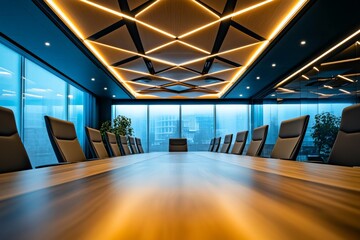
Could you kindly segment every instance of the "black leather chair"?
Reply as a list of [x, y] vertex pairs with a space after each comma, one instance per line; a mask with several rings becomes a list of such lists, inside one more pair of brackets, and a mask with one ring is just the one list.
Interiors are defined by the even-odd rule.
[[243, 152], [244, 148], [246, 144], [248, 133], [248, 131], [241, 131], [243, 132], [238, 132], [231, 152], [233, 154], [241, 155]]
[[88, 142], [89, 140], [91, 150], [93, 154], [94, 157], [98, 159], [108, 158], [109, 156], [104, 144], [102, 140], [102, 138], [101, 134], [99, 130], [88, 127], [85, 127], [85, 131], [87, 136]]
[[138, 150], [139, 153], [144, 153], [143, 147], [142, 146], [141, 139], [139, 138], [135, 138], [136, 143]]
[[126, 136], [119, 136], [120, 140], [120, 148], [122, 155], [130, 155], [131, 153], [130, 149], [128, 145], [128, 141]]
[[335, 142], [332, 148], [328, 162], [330, 164], [346, 166], [360, 166], [360, 104], [356, 104], [345, 108], [342, 113], [342, 117], [339, 131], [336, 138]]
[[187, 140], [186, 138], [172, 138], [170, 139], [169, 140], [169, 152], [186, 152], [188, 151]]
[[221, 141], [221, 137], [217, 138], [215, 138], [214, 142], [214, 146], [212, 150], [212, 152], [218, 152], [218, 150], [220, 146]]
[[74, 125], [73, 123], [59, 119], [47, 116], [44, 116], [47, 130], [49, 137], [51, 143], [57, 158], [60, 163], [65, 162], [78, 162], [85, 161], [86, 159], [84, 152], [83, 152], [77, 137]]
[[231, 145], [233, 134], [228, 134], [230, 135], [226, 135], [224, 141], [224, 142], [220, 151], [222, 153], [228, 153]]
[[16, 171], [32, 169], [32, 167], [29, 158], [21, 140], [17, 130], [14, 114], [12, 110], [0, 106], [0, 173], [3, 173]]
[[116, 157], [121, 156], [121, 154], [119, 146], [116, 135], [114, 133], [106, 132], [105, 137], [107, 147], [109, 152], [112, 157]]
[[214, 146], [215, 138], [211, 139], [211, 140], [208, 151], [212, 152], [211, 151], [213, 150]]
[[246, 155], [251, 156], [260, 156], [266, 141], [268, 130], [268, 125], [264, 125], [253, 130], [252, 139], [250, 143], [250, 145], [247, 151]]
[[305, 135], [309, 120], [310, 115], [306, 115], [300, 117], [287, 120], [282, 122], [280, 127], [278, 139], [277, 139], [270, 157], [283, 159], [290, 160], [296, 160], [297, 156], [299, 152]]
[[129, 141], [130, 145], [130, 147], [132, 154], [137, 154], [139, 153], [137, 148], [136, 145], [135, 138], [130, 136], [128, 136]]

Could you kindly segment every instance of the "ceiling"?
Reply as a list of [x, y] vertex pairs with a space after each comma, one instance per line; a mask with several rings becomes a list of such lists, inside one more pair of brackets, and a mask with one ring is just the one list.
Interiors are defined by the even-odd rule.
[[195, 98], [204, 99], [219, 98], [223, 97], [272, 43], [273, 41], [309, 1], [303, 0], [247, 0], [243, 1], [227, 0], [131, 0], [124, 1], [110, 0], [46, 0], [44, 1], [65, 25], [128, 92], [138, 99], [150, 99], [155, 98], [178, 99]]

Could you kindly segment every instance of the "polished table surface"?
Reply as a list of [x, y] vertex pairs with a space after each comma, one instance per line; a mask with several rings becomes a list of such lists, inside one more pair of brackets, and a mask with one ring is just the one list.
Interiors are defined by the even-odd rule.
[[25, 171], [0, 175], [0, 239], [124, 239], [128, 240], [143, 239], [172, 239], [193, 240], [212, 239], [216, 240], [235, 239], [360, 239], [360, 168], [354, 168], [241, 156], [227, 154], [203, 152], [189, 152], [187, 153], [148, 153]]

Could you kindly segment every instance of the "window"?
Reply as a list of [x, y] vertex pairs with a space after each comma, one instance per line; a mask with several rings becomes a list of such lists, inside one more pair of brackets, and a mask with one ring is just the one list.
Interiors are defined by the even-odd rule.
[[85, 118], [84, 111], [85, 93], [82, 91], [70, 85], [69, 84], [68, 103], [68, 121], [70, 121], [74, 123], [77, 135], [80, 143], [83, 148], [85, 144], [84, 133]]
[[147, 133], [148, 124], [147, 117], [147, 105], [116, 105], [118, 106], [113, 106], [112, 113], [112, 119], [119, 115], [122, 115], [131, 119], [133, 130], [134, 128], [134, 136], [140, 138], [141, 140], [142, 146], [145, 152], [149, 151], [148, 150]]
[[55, 155], [48, 136], [44, 120], [44, 116], [47, 115], [65, 120], [67, 119], [66, 112], [66, 83], [59, 78], [32, 62], [26, 59], [25, 64], [24, 93], [23, 99], [24, 103], [24, 144], [33, 165], [42, 165], [57, 162]]
[[214, 105], [183, 105], [181, 112], [182, 113], [181, 120], [181, 137], [187, 138], [189, 151], [204, 151], [208, 149], [210, 141], [213, 137], [214, 133]]
[[178, 105], [150, 105], [149, 108], [149, 151], [155, 152], [158, 151], [168, 151], [169, 145], [169, 138], [180, 138], [179, 124], [180, 106]]
[[21, 57], [20, 55], [1, 44], [0, 45], [0, 102], [0, 106], [12, 109], [15, 115], [17, 126], [20, 132], [20, 116], [21, 84]]

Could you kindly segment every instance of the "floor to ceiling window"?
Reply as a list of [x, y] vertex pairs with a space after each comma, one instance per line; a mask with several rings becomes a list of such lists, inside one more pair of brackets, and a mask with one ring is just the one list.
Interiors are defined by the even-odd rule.
[[4, 45], [0, 43], [0, 106], [12, 109], [15, 115], [18, 129], [23, 142], [33, 166], [48, 164], [57, 162], [56, 158], [49, 140], [44, 120], [44, 116], [46, 115], [70, 121], [74, 123], [80, 143], [84, 146], [85, 106], [85, 100], [91, 95], [69, 84], [62, 79], [36, 63], [26, 58], [20, 54]]

